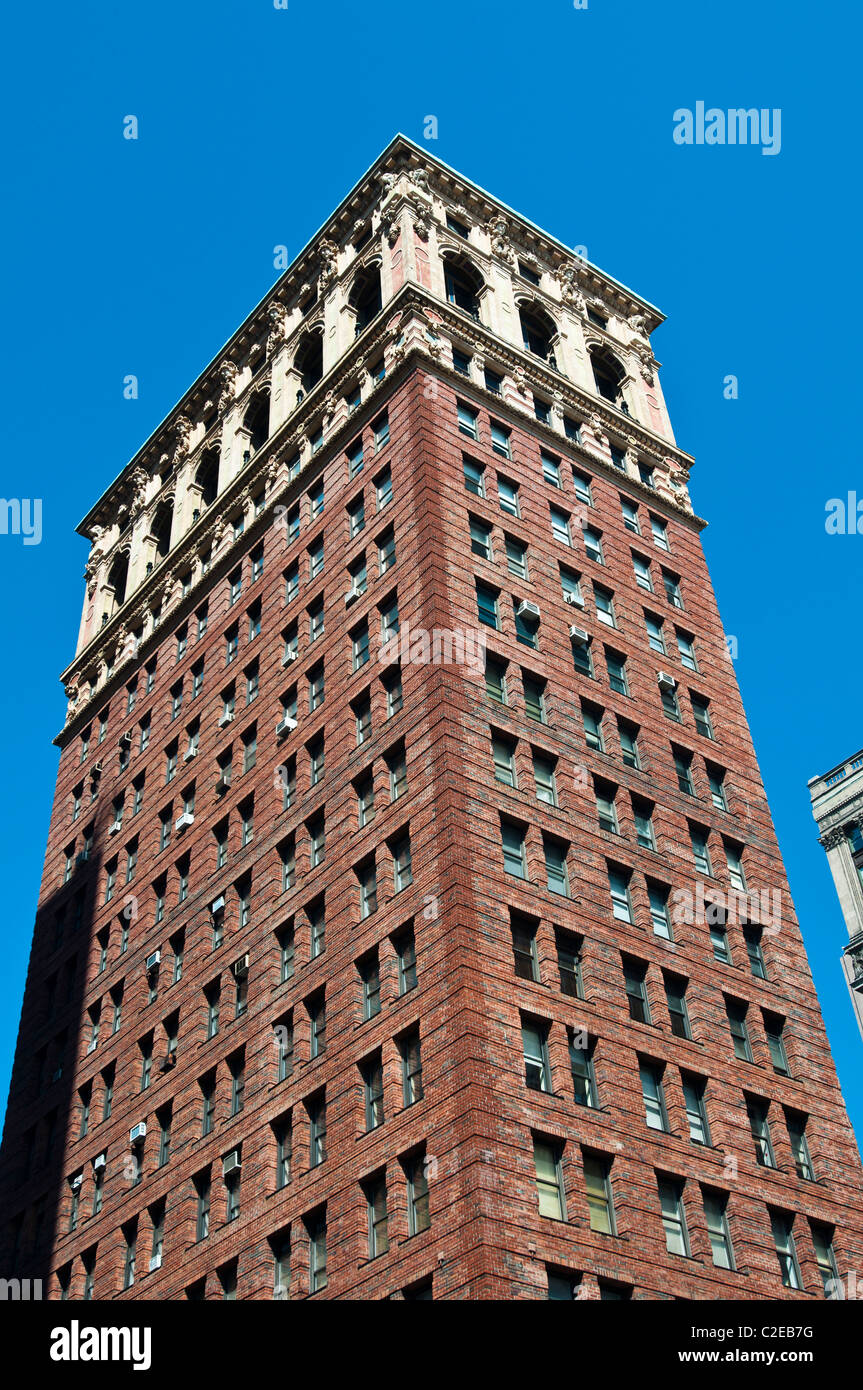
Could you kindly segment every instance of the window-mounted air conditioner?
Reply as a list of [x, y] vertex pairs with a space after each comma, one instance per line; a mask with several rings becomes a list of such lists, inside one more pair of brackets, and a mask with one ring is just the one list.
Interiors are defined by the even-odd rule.
[[227, 726], [234, 718], [234, 711], [226, 710], [219, 719], [218, 724], [220, 728]]
[[564, 602], [571, 606], [574, 606], [580, 609], [584, 609], [585, 605], [585, 600], [581, 594], [573, 591], [567, 591], [564, 595]]
[[130, 1129], [129, 1136], [129, 1142], [132, 1147], [144, 1141], [147, 1130], [146, 1122], [139, 1122]]
[[664, 671], [658, 671], [657, 677], [659, 688], [664, 691], [672, 692], [676, 689], [677, 683], [674, 677]]
[[241, 1167], [241, 1159], [237, 1150], [232, 1151], [223, 1158], [223, 1176], [227, 1177], [240, 1171]]
[[160, 950], [157, 949], [147, 956], [145, 963], [145, 972], [149, 974], [151, 972], [160, 964], [161, 958]]
[[284, 653], [281, 663], [283, 667], [290, 664], [298, 659], [298, 653], [293, 650], [289, 650]]
[[591, 639], [590, 634], [584, 630], [576, 626], [570, 626], [570, 637], [572, 641], [578, 645], [588, 645]]
[[194, 813], [190, 811], [184, 811], [175, 822], [175, 829], [177, 833], [181, 833], [194, 824]]
[[535, 622], [539, 622], [541, 616], [539, 607], [536, 603], [526, 600], [522, 600], [519, 604], [516, 613], [519, 618]]
[[298, 728], [298, 721], [288, 716], [284, 716], [277, 725], [276, 730], [277, 736], [281, 738], [285, 737], [288, 733], [292, 732]]

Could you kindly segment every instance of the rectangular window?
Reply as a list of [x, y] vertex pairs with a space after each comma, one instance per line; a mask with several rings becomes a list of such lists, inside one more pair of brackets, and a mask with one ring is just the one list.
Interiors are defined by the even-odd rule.
[[756, 1158], [759, 1165], [769, 1168], [776, 1168], [776, 1163], [769, 1126], [768, 1111], [768, 1104], [754, 1097], [746, 1097], [746, 1108], [755, 1148]]
[[709, 1146], [711, 1142], [706, 1110], [705, 1097], [706, 1084], [703, 1078], [681, 1073], [683, 1091], [690, 1138], [692, 1142], [702, 1146]]
[[628, 872], [609, 866], [608, 870], [613, 916], [616, 920], [632, 924], [634, 920], [633, 916], [629, 885], [629, 876]]
[[746, 1005], [738, 1001], [726, 998], [726, 1011], [730, 1029], [735, 1057], [749, 1062], [753, 1060], [746, 1017], [747, 1010]]
[[364, 1190], [367, 1202], [368, 1222], [369, 1259], [373, 1259], [389, 1250], [386, 1175], [381, 1175], [364, 1183]]
[[522, 1037], [525, 1083], [529, 1089], [545, 1092], [551, 1092], [551, 1075], [547, 1043], [548, 1025], [522, 1021]]
[[457, 411], [458, 428], [461, 433], [474, 440], [479, 440], [478, 413], [462, 402], [457, 402]]
[[664, 976], [666, 997], [671, 1025], [672, 1034], [677, 1037], [690, 1040], [692, 1036], [686, 997], [687, 981], [680, 976], [669, 974]]
[[799, 1290], [803, 1288], [793, 1233], [793, 1217], [788, 1213], [772, 1210], [770, 1212], [771, 1225], [783, 1287]]
[[506, 820], [501, 820], [501, 828], [504, 866], [506, 873], [521, 879], [526, 879], [527, 871], [524, 835], [523, 829], [514, 823]]
[[615, 1235], [615, 1220], [610, 1175], [611, 1161], [604, 1156], [584, 1153], [584, 1171], [591, 1230]]
[[572, 547], [572, 540], [570, 528], [570, 517], [560, 509], [552, 507], [550, 513], [551, 527], [553, 538], [562, 544], [570, 548]]
[[683, 1183], [670, 1179], [658, 1179], [658, 1185], [663, 1227], [665, 1232], [667, 1253], [688, 1257], [690, 1253], [689, 1239], [683, 1200]]
[[484, 469], [482, 465], [468, 456], [463, 454], [463, 468], [465, 487], [467, 491], [480, 498], [485, 498]]
[[582, 939], [562, 929], [558, 929], [555, 934], [560, 988], [562, 993], [572, 998], [584, 999], [584, 995], [581, 971], [581, 957]]
[[588, 1108], [598, 1108], [598, 1102], [595, 1073], [593, 1062], [593, 1043], [584, 1028], [569, 1031], [569, 1047], [570, 1063], [574, 1092], [575, 1104]]
[[629, 694], [624, 657], [606, 647], [606, 663], [610, 688], [617, 693], [624, 695]]
[[399, 1040], [399, 1046], [402, 1062], [403, 1103], [406, 1108], [421, 1100], [424, 1094], [419, 1029], [414, 1029]]
[[404, 1166], [407, 1183], [408, 1217], [408, 1232], [410, 1237], [430, 1228], [429, 1190], [425, 1154], [418, 1154], [405, 1161]]
[[496, 630], [500, 630], [500, 621], [498, 609], [498, 593], [479, 581], [476, 581], [477, 608], [479, 622]]
[[645, 1110], [646, 1123], [649, 1128], [667, 1133], [669, 1127], [664, 1092], [661, 1067], [651, 1062], [641, 1061], [639, 1067], [641, 1086]]
[[510, 431], [493, 419], [490, 422], [491, 443], [493, 452], [508, 459], [512, 459]]
[[653, 593], [653, 582], [648, 562], [633, 552], [632, 554], [633, 566], [637, 585], [644, 590]]
[[639, 962], [631, 959], [624, 959], [624, 974], [629, 1014], [632, 1021], [650, 1024], [650, 1015], [646, 984], [646, 966], [643, 962]]
[[534, 1157], [536, 1182], [540, 1215], [561, 1221], [566, 1219], [566, 1213], [561, 1162], [562, 1153], [560, 1145], [534, 1137]]
[[537, 982], [539, 978], [536, 939], [537, 924], [529, 918], [525, 918], [511, 910], [511, 931], [515, 973], [517, 978]]

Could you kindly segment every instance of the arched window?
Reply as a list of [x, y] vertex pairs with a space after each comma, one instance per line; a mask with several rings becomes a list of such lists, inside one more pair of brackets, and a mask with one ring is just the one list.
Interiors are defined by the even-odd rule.
[[170, 543], [173, 513], [173, 500], [169, 501], [165, 500], [159, 504], [154, 517], [151, 533], [155, 542], [155, 557], [159, 561], [166, 556], [170, 548]]
[[610, 350], [604, 347], [594, 347], [589, 350], [596, 388], [599, 395], [608, 400], [627, 414], [628, 410], [621, 388], [626, 373], [622, 365]]
[[355, 333], [357, 337], [381, 311], [382, 301], [380, 271], [377, 266], [370, 266], [357, 277], [348, 301], [355, 314]]
[[113, 591], [114, 611], [122, 605], [125, 599], [128, 574], [129, 557], [127, 553], [120, 553], [114, 558], [108, 577], [108, 587]]
[[550, 316], [537, 306], [522, 305], [519, 310], [522, 337], [525, 350], [549, 362], [550, 366], [557, 367], [552, 347], [552, 343], [557, 334], [557, 328]]
[[245, 413], [243, 424], [249, 436], [250, 451], [253, 455], [265, 444], [269, 435], [270, 393], [262, 391], [256, 394], [252, 399]]
[[201, 460], [196, 471], [195, 483], [200, 492], [200, 497], [202, 508], [210, 506], [215, 500], [218, 492], [219, 455], [216, 450], [208, 450]]
[[444, 268], [446, 294], [448, 301], [463, 310], [476, 320], [479, 321], [479, 296], [484, 284], [482, 277], [469, 260], [464, 257], [453, 257], [446, 260]]
[[294, 364], [295, 368], [300, 374], [303, 390], [307, 392], [313, 388], [321, 379], [323, 375], [323, 353], [322, 338], [319, 334], [305, 336], [296, 355]]

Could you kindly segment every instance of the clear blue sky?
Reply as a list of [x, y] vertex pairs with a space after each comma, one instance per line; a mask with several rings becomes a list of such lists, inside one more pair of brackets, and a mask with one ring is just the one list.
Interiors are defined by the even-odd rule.
[[[7, 674], [1, 688], [4, 964], [0, 979], [0, 1095], [6, 1095], [50, 811], [64, 701], [57, 677], [74, 652], [87, 547], [72, 528], [275, 279], [272, 247], [284, 242], [294, 256], [397, 130], [422, 143], [424, 116], [438, 116], [436, 154], [658, 305], [669, 320], [653, 337], [678, 441], [697, 458], [691, 486], [696, 509], [712, 523], [704, 540], [726, 630], [739, 639], [738, 675], [849, 1110], [863, 1136], [863, 1054], [838, 964], [845, 929], [809, 808], [806, 780], [863, 745], [860, 644], [856, 634], [863, 536], [826, 536], [825, 501], [863, 486], [858, 433], [848, 419], [860, 370], [857, 163], [860, 19], [847, 4], [739, 0], [703, 7], [686, 0], [590, 0], [586, 11], [565, 0], [420, 4], [294, 0], [281, 12], [268, 0], [60, 4], [15, 6], [5, 18], [6, 64], [0, 95], [5, 148], [2, 297], [7, 341], [1, 495], [43, 498], [43, 540], [37, 547], [0, 535], [0, 588]], [[681, 147], [672, 142], [673, 112], [703, 99], [709, 106], [782, 108], [782, 153], [772, 158], [751, 147]], [[137, 143], [122, 139], [122, 119], [133, 113], [141, 125]], [[139, 376], [140, 399], [123, 400], [125, 374]], [[739, 400], [723, 400], [724, 375], [739, 377]]]

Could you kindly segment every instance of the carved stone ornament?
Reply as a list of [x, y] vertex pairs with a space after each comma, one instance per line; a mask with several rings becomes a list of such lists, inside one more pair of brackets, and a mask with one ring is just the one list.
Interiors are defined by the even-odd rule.
[[322, 404], [322, 413], [325, 422], [330, 420], [334, 415], [336, 406], [334, 392], [328, 391]]
[[412, 224], [416, 234], [422, 242], [427, 240], [430, 232], [431, 218], [428, 209], [421, 203], [415, 201], [410, 204]]
[[558, 274], [558, 278], [563, 302], [576, 310], [576, 312], [582, 315], [586, 314], [587, 307], [585, 298], [578, 283], [578, 275], [574, 266], [564, 266]]
[[820, 843], [827, 852], [838, 847], [843, 844], [846, 838], [844, 827], [836, 827], [825, 833], [820, 839]]
[[399, 214], [389, 214], [382, 220], [382, 228], [386, 237], [389, 246], [393, 247], [397, 241], [401, 233], [401, 220]]
[[232, 360], [227, 360], [219, 366], [219, 376], [222, 383], [222, 388], [219, 398], [218, 407], [220, 411], [227, 409], [234, 399], [238, 372], [237, 366]]
[[383, 192], [384, 198], [388, 197], [393, 191], [401, 176], [399, 173], [392, 173], [386, 172], [379, 176], [380, 182]]
[[337, 261], [338, 253], [338, 247], [330, 240], [324, 240], [319, 247], [319, 288], [322, 293], [337, 277], [338, 269]]
[[280, 301], [275, 301], [267, 307], [267, 317], [269, 325], [267, 340], [267, 354], [270, 355], [276, 351], [278, 347], [284, 340], [286, 331], [285, 324], [285, 307]]
[[587, 423], [597, 440], [607, 442], [603, 423], [600, 416], [594, 412], [590, 417]]
[[429, 194], [428, 173], [424, 166], [420, 166], [411, 170], [409, 176], [412, 182], [421, 190]]
[[655, 381], [655, 360], [648, 346], [636, 343], [634, 346], [634, 351], [639, 363], [639, 369], [642, 377], [648, 385], [653, 385]]
[[637, 471], [638, 461], [638, 451], [634, 442], [630, 441], [627, 446], [625, 453], [625, 461], [631, 471]]
[[515, 260], [515, 256], [510, 243], [509, 230], [507, 223], [504, 217], [497, 215], [492, 217], [487, 225], [492, 251], [501, 258], [511, 263]]
[[146, 502], [146, 494], [149, 478], [145, 469], [137, 465], [132, 471], [128, 481], [131, 494], [131, 499], [129, 507], [130, 516], [133, 521], [143, 512]]
[[631, 315], [628, 320], [628, 324], [634, 336], [642, 338], [646, 340], [648, 336], [645, 318], [643, 314], [636, 312]]

